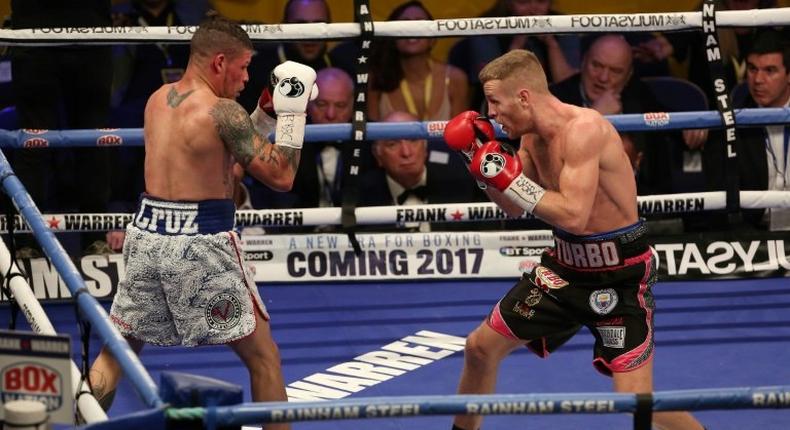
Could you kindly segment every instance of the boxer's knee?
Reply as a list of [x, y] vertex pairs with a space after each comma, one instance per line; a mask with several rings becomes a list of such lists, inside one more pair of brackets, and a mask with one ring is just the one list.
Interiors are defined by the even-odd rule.
[[464, 351], [466, 364], [473, 367], [479, 368], [483, 368], [496, 365], [504, 356], [498, 353], [491, 343], [487, 340], [487, 336], [483, 333], [483, 329], [479, 327], [471, 333], [467, 338]]

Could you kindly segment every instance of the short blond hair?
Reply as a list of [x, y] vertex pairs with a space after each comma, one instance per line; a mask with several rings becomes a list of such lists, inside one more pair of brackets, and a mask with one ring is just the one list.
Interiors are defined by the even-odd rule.
[[488, 63], [479, 73], [479, 79], [482, 84], [492, 80], [500, 80], [504, 81], [513, 78], [530, 89], [544, 93], [548, 93], [548, 85], [546, 76], [542, 66], [535, 54], [530, 51], [521, 49], [512, 50]]

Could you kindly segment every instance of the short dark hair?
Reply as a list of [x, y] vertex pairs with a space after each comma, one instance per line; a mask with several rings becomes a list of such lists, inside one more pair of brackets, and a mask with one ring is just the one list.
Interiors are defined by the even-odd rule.
[[749, 54], [756, 54], [761, 55], [775, 53], [780, 53], [782, 56], [783, 64], [786, 70], [790, 70], [790, 43], [788, 43], [783, 33], [777, 30], [771, 29], [759, 31], [755, 34]]
[[220, 53], [224, 53], [231, 57], [239, 55], [245, 50], [253, 51], [253, 46], [251, 40], [245, 30], [237, 23], [219, 15], [210, 15], [203, 20], [194, 34], [191, 40], [190, 47], [190, 56], [196, 56], [208, 57]]

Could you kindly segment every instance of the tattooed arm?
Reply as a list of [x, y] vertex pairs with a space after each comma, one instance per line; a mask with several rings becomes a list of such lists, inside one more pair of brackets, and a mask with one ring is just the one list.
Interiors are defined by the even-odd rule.
[[244, 109], [235, 101], [220, 98], [211, 109], [211, 116], [219, 136], [235, 159], [251, 175], [276, 191], [287, 191], [291, 189], [300, 159], [301, 150], [291, 148], [273, 144], [256, 130], [250, 118]]

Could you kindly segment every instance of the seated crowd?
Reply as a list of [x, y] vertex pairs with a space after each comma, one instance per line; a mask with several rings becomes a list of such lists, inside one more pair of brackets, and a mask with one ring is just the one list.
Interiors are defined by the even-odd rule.
[[[369, 121], [447, 121], [465, 110], [487, 112], [478, 73], [488, 61], [512, 49], [528, 49], [538, 56], [550, 81], [550, 90], [560, 101], [594, 109], [604, 115], [713, 109], [716, 105], [700, 32], [662, 34], [654, 33], [472, 36], [458, 40], [444, 59], [432, 52], [436, 39], [379, 39], [374, 41], [369, 61], [368, 114]], [[391, 139], [372, 142], [364, 159], [359, 205], [398, 205], [486, 201], [458, 155], [447, 149], [440, 140]], [[629, 132], [621, 134], [625, 150], [631, 161], [640, 195], [720, 190], [723, 184], [722, 133], [691, 129], [677, 132]], [[301, 41], [256, 44], [257, 53], [249, 67], [250, 80], [237, 101], [251, 113], [273, 67], [288, 59], [312, 66], [318, 73], [319, 97], [308, 105], [308, 122], [314, 124], [349, 123], [353, 115], [355, 66], [358, 49], [356, 42]], [[719, 35], [728, 88], [736, 90], [735, 107], [787, 107], [790, 100], [790, 56], [785, 29], [766, 28], [721, 29]], [[81, 127], [142, 127], [145, 99], [163, 83], [178, 80], [186, 65], [188, 48], [183, 45], [117, 45], [113, 50], [110, 114], [107, 120]], [[344, 142], [306, 143], [293, 191], [277, 194], [249, 177], [239, 179], [238, 207], [260, 209], [340, 206], [343, 190]], [[737, 129], [742, 189], [787, 190], [787, 126]], [[111, 190], [85, 197], [102, 200], [92, 202], [114, 212], [131, 212], [142, 189], [142, 148], [114, 148], [103, 172]], [[130, 0], [115, 6], [112, 17], [116, 25], [194, 25], [209, 11], [207, 3], [170, 0]], [[332, 22], [326, 0], [289, 0], [284, 7], [282, 23]], [[555, 15], [551, 0], [498, 0], [483, 17]], [[745, 212], [740, 222], [753, 229], [790, 229], [790, 217], [781, 210]], [[395, 7], [386, 20], [443, 19], [418, 0], [409, 0]], [[700, 222], [696, 217], [676, 214], [651, 219], [681, 222], [681, 231], [726, 227], [725, 223]], [[776, 6], [767, 0], [721, 0], [724, 9], [756, 9]], [[117, 251], [124, 240], [118, 231], [107, 235], [108, 246]], [[63, 210], [55, 202], [42, 198], [43, 210]], [[27, 121], [26, 128], [57, 128], [52, 126], [40, 127]], [[431, 227], [417, 225], [400, 227], [425, 230]], [[13, 73], [23, 66], [21, 53]], [[17, 154], [16, 163], [27, 162]], [[20, 115], [26, 109], [17, 102]]]

